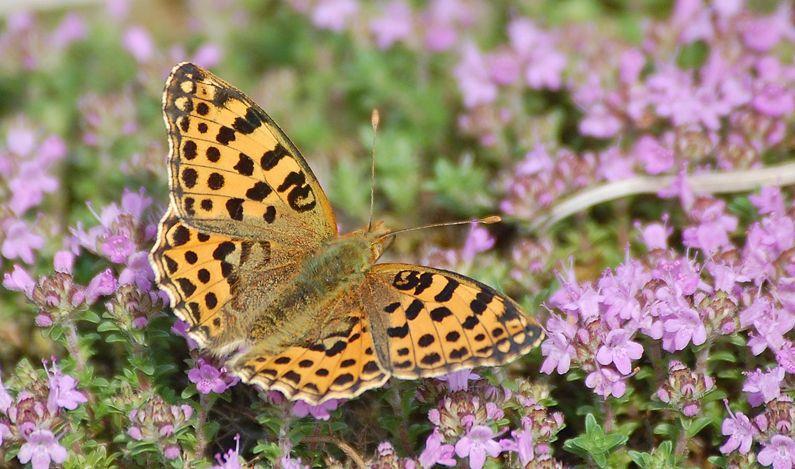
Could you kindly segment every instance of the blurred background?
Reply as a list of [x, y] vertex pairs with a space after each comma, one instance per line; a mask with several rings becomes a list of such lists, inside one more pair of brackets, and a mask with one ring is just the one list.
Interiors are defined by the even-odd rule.
[[[682, 212], [674, 178], [678, 173], [735, 172], [726, 181], [726, 205], [742, 223], [754, 216], [747, 197], [730, 193], [746, 171], [781, 165], [777, 178], [791, 177], [795, 88], [792, 4], [770, 0], [541, 0], [537, 1], [479, 0], [292, 0], [288, 1], [210, 0], [160, 1], [150, 0], [0, 1], [0, 217], [1, 271], [10, 276], [18, 266], [33, 274], [52, 271], [52, 257], [62, 248], [76, 252], [92, 243], [91, 228], [117, 216], [105, 209], [133, 192], [153, 205], [131, 216], [141, 226], [134, 250], [144, 252], [151, 246], [152, 228], [167, 204], [166, 158], [168, 147], [160, 106], [164, 81], [174, 64], [187, 60], [208, 68], [252, 97], [285, 130], [309, 161], [336, 209], [344, 232], [367, 223], [370, 190], [371, 112], [376, 107], [382, 115], [377, 140], [376, 216], [394, 228], [501, 213], [506, 222], [495, 226], [443, 228], [399, 237], [386, 257], [461, 271], [506, 291], [542, 321], [547, 311], [538, 305], [557, 287], [555, 270], [571, 267], [580, 279], [596, 280], [603, 269], [621, 262], [647, 222], [664, 220], [666, 226], [681, 226], [688, 215]], [[54, 355], [59, 347], [36, 331], [37, 313], [17, 295], [0, 292], [0, 363], [10, 370], [22, 357], [35, 361]], [[586, 202], [557, 223], [542, 223], [561, 201], [582, 190], [646, 176], [658, 181], [594, 207]], [[86, 284], [111, 255], [95, 244], [95, 255], [78, 258], [75, 276]], [[114, 265], [121, 274], [152, 282], [145, 259], [125, 257]], [[539, 352], [511, 368], [511, 373], [532, 376], [540, 363]], [[377, 431], [361, 445], [370, 449], [385, 433]], [[162, 305], [145, 318], [166, 318]], [[430, 427], [412, 428], [412, 442]], [[681, 242], [681, 232], [674, 231], [672, 244]], [[572, 434], [583, 427], [573, 422]]]

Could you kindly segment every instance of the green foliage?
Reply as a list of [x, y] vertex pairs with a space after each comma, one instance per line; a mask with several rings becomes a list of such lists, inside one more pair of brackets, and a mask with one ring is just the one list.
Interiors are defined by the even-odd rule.
[[564, 442], [563, 449], [591, 461], [599, 467], [604, 468], [608, 467], [608, 461], [611, 454], [618, 448], [625, 444], [628, 440], [628, 436], [615, 432], [605, 433], [602, 426], [598, 424], [593, 414], [590, 413], [585, 416], [585, 433], [573, 438], [569, 439]]

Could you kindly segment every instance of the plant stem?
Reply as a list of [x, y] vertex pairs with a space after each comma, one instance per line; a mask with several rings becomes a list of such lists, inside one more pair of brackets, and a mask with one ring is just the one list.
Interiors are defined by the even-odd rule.
[[605, 433], [609, 433], [613, 431], [615, 424], [615, 416], [612, 407], [609, 402], [607, 398], [602, 401], [602, 408], [604, 416], [603, 427]]
[[206, 422], [208, 412], [212, 406], [212, 402], [208, 400], [207, 394], [199, 393], [199, 406], [197, 414], [196, 441], [196, 445], [195, 456], [197, 460], [203, 458], [207, 444], [206, 434], [204, 426]]

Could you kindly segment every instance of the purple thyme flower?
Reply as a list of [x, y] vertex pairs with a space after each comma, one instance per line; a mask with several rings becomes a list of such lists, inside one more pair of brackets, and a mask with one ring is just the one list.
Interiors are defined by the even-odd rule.
[[632, 370], [631, 360], [637, 360], [643, 355], [643, 347], [638, 343], [630, 340], [632, 335], [629, 331], [622, 329], [614, 329], [609, 332], [604, 344], [599, 349], [596, 355], [597, 361], [603, 365], [608, 365], [614, 363], [619, 372], [627, 376]]
[[493, 247], [495, 243], [495, 240], [485, 228], [477, 224], [472, 224], [471, 228], [461, 252], [461, 257], [464, 262], [471, 262], [477, 254], [487, 251]]
[[370, 23], [370, 29], [376, 39], [376, 43], [380, 49], [387, 49], [396, 43], [408, 39], [411, 35], [413, 27], [413, 17], [411, 8], [404, 0], [393, 0], [385, 6], [380, 16], [373, 19]]
[[611, 368], [601, 367], [587, 375], [585, 382], [586, 386], [594, 390], [595, 393], [606, 398], [612, 395], [617, 398], [623, 396], [626, 391], [626, 384], [621, 375]]
[[740, 454], [746, 454], [750, 451], [754, 437], [758, 432], [748, 417], [741, 412], [733, 413], [729, 407], [727, 402], [724, 401], [730, 416], [723, 421], [722, 428], [722, 434], [729, 437], [725, 443], [720, 448], [721, 453], [727, 454], [739, 449]]
[[8, 219], [3, 224], [3, 228], [5, 235], [0, 251], [4, 257], [10, 260], [18, 258], [27, 264], [32, 264], [35, 260], [34, 255], [34, 251], [41, 249], [44, 245], [44, 238], [31, 230], [25, 221], [16, 219]]
[[482, 425], [476, 425], [471, 428], [468, 433], [457, 442], [455, 446], [455, 450], [457, 455], [462, 458], [468, 457], [471, 469], [481, 469], [485, 463], [486, 456], [496, 457], [503, 451], [499, 443], [493, 440], [494, 433], [490, 427]]
[[795, 464], [795, 441], [788, 436], [782, 435], [774, 435], [771, 439], [758, 454], [758, 462], [765, 466], [773, 466], [774, 469], [791, 469]]
[[472, 108], [493, 102], [497, 97], [498, 91], [497, 87], [491, 80], [488, 74], [488, 70], [485, 58], [474, 44], [468, 43], [464, 47], [460, 62], [456, 67], [454, 72], [466, 107]]
[[759, 369], [750, 372], [746, 372], [746, 380], [743, 387], [743, 391], [748, 393], [748, 402], [753, 406], [758, 406], [764, 403], [768, 403], [781, 395], [781, 384], [785, 376], [785, 370], [780, 367], [776, 367], [763, 372]]
[[465, 391], [467, 390], [469, 381], [475, 381], [481, 378], [478, 374], [472, 373], [471, 369], [464, 369], [456, 371], [437, 377], [438, 380], [446, 382], [449, 392]]
[[781, 348], [776, 354], [776, 359], [780, 368], [784, 369], [787, 373], [791, 374], [795, 374], [795, 345], [787, 340]]
[[85, 292], [86, 302], [89, 304], [93, 304], [102, 296], [106, 296], [112, 294], [116, 289], [118, 285], [113, 273], [112, 269], [109, 268], [93, 277], [86, 288]]
[[24, 292], [29, 299], [32, 298], [33, 291], [35, 287], [35, 281], [20, 265], [15, 264], [11, 272], [5, 272], [3, 280], [3, 286], [9, 290], [14, 291]]
[[455, 466], [456, 462], [454, 457], [455, 449], [453, 445], [444, 443], [442, 435], [438, 428], [434, 428], [434, 430], [426, 440], [425, 447], [419, 458], [420, 465], [424, 468], [430, 468], [437, 464], [450, 467]]
[[702, 345], [706, 340], [706, 329], [700, 317], [696, 311], [683, 303], [680, 299], [674, 299], [678, 304], [668, 312], [671, 314], [665, 318], [663, 324], [663, 348], [667, 351], [672, 352], [684, 349], [691, 341], [695, 345]]
[[546, 357], [541, 367], [541, 372], [547, 374], [551, 374], [552, 370], [556, 370], [558, 374], [565, 374], [570, 369], [572, 357], [576, 355], [576, 350], [572, 344], [572, 342], [577, 331], [576, 325], [569, 323], [564, 319], [556, 315], [551, 315], [546, 325], [547, 333], [547, 339], [542, 343], [541, 347], [542, 355]]
[[191, 382], [195, 384], [198, 391], [203, 394], [208, 394], [212, 392], [221, 394], [229, 387], [229, 383], [223, 378], [223, 372], [200, 357], [194, 368], [188, 370], [188, 377]]
[[148, 62], [155, 56], [155, 46], [149, 32], [141, 26], [133, 26], [126, 30], [124, 34], [123, 41], [124, 48], [134, 57], [137, 62], [142, 63]]
[[49, 392], [47, 407], [50, 413], [55, 413], [60, 408], [71, 410], [76, 409], [78, 405], [87, 402], [86, 396], [81, 392], [77, 390], [77, 380], [71, 376], [62, 374], [54, 363], [51, 370], [47, 370], [48, 374]]
[[169, 445], [165, 447], [163, 453], [166, 459], [170, 460], [174, 460], [179, 458], [181, 454], [181, 450], [178, 445], [174, 444], [175, 445]]
[[49, 467], [50, 463], [61, 464], [67, 459], [67, 452], [65, 448], [59, 444], [53, 432], [48, 429], [37, 429], [36, 429], [26, 436], [26, 441], [21, 447], [17, 456], [20, 462], [24, 464], [31, 462], [33, 469], [45, 469]]
[[318, 405], [311, 405], [302, 400], [297, 400], [292, 407], [291, 413], [295, 416], [302, 418], [310, 415], [314, 418], [320, 420], [329, 420], [330, 416], [330, 412], [336, 410], [340, 404], [345, 401], [341, 399], [330, 399]]
[[311, 16], [313, 24], [318, 28], [327, 29], [337, 32], [342, 31], [350, 21], [354, 20], [359, 10], [359, 4], [354, 0], [319, 0], [315, 6]]

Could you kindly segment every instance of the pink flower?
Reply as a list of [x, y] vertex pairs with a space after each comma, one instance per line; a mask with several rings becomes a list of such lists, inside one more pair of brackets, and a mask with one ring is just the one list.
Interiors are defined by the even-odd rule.
[[471, 262], [477, 254], [487, 251], [493, 247], [495, 243], [495, 239], [490, 234], [488, 230], [481, 226], [473, 223], [464, 245], [461, 251], [461, 257], [464, 262]]
[[488, 68], [484, 57], [474, 44], [469, 43], [464, 46], [461, 60], [454, 70], [455, 75], [466, 107], [471, 108], [490, 103], [496, 99], [498, 92], [497, 86], [491, 80], [488, 74]]
[[551, 374], [552, 370], [556, 370], [558, 374], [565, 374], [570, 368], [572, 357], [576, 355], [576, 350], [572, 344], [577, 329], [576, 326], [570, 323], [556, 315], [552, 315], [547, 322], [547, 339], [542, 343], [541, 347], [542, 355], [546, 357], [541, 367], [541, 372], [547, 374]]
[[657, 139], [649, 135], [644, 135], [635, 143], [633, 151], [636, 157], [643, 165], [647, 173], [652, 174], [659, 174], [667, 172], [673, 169], [675, 160], [673, 151], [660, 143]]
[[468, 457], [471, 469], [481, 469], [484, 465], [487, 456], [496, 457], [503, 451], [499, 443], [493, 440], [494, 434], [491, 428], [483, 425], [475, 425], [469, 432], [456, 443], [455, 447], [455, 451], [458, 456], [462, 458]]
[[112, 270], [109, 268], [93, 277], [86, 288], [85, 294], [87, 303], [92, 304], [96, 302], [99, 297], [112, 294], [117, 289], [117, 283]]
[[81, 392], [77, 390], [77, 380], [71, 376], [62, 374], [60, 370], [53, 364], [52, 370], [48, 370], [49, 394], [48, 396], [47, 407], [50, 413], [56, 413], [59, 408], [70, 410], [76, 409], [78, 405], [87, 402], [86, 396]]
[[133, 26], [126, 30], [123, 37], [123, 44], [125, 49], [140, 63], [148, 62], [154, 57], [155, 51], [155, 46], [149, 32], [141, 26]]
[[795, 441], [788, 436], [780, 435], [774, 435], [771, 439], [758, 454], [758, 462], [765, 466], [773, 466], [774, 469], [791, 469], [795, 464]]
[[746, 380], [743, 387], [743, 391], [748, 393], [748, 402], [753, 406], [757, 406], [771, 401], [781, 395], [781, 384], [785, 376], [785, 370], [780, 367], [776, 367], [763, 372], [759, 369], [750, 372], [746, 372]]
[[580, 132], [584, 135], [600, 138], [609, 138], [617, 134], [623, 127], [621, 120], [617, 117], [602, 103], [598, 103], [588, 108], [585, 115], [579, 125]]
[[370, 29], [376, 39], [376, 43], [380, 49], [387, 49], [396, 43], [407, 39], [411, 36], [413, 25], [413, 16], [411, 7], [402, 0], [393, 0], [384, 7], [382, 14], [370, 22]]
[[31, 462], [33, 469], [45, 469], [49, 467], [50, 463], [61, 464], [67, 459], [67, 452], [65, 448], [59, 444], [57, 439], [53, 433], [47, 429], [35, 429], [26, 437], [26, 441], [21, 447], [17, 456], [18, 460], [23, 464]]
[[239, 453], [240, 449], [240, 435], [236, 434], [234, 438], [236, 444], [234, 449], [230, 449], [224, 454], [216, 454], [215, 457], [219, 464], [212, 466], [212, 469], [242, 469], [241, 462], [241, 458]]
[[723, 421], [722, 428], [722, 434], [729, 437], [728, 439], [720, 448], [721, 453], [727, 454], [739, 449], [740, 454], [747, 454], [750, 450], [754, 437], [758, 432], [748, 417], [740, 412], [734, 414], [727, 408], [731, 415]]
[[35, 260], [34, 255], [34, 251], [41, 249], [44, 245], [44, 238], [31, 230], [25, 221], [16, 219], [11, 219], [4, 225], [5, 236], [0, 251], [4, 257], [10, 260], [18, 258], [28, 264], [32, 264]]
[[63, 273], [71, 274], [75, 259], [75, 256], [70, 251], [63, 250], [56, 252], [54, 258], [54, 271]]
[[3, 279], [3, 286], [9, 290], [14, 291], [24, 292], [28, 298], [32, 298], [33, 290], [35, 286], [35, 282], [31, 276], [19, 265], [15, 264], [11, 272], [5, 272]]
[[295, 402], [292, 408], [291, 413], [295, 416], [302, 418], [310, 415], [314, 418], [320, 420], [329, 420], [330, 416], [330, 412], [336, 410], [340, 404], [344, 402], [344, 400], [338, 399], [330, 399], [318, 405], [311, 405], [301, 399]]
[[663, 348], [670, 352], [682, 350], [691, 342], [695, 345], [702, 345], [706, 340], [706, 329], [701, 319], [696, 311], [686, 306], [681, 306], [672, 311], [672, 315], [664, 319], [663, 326], [664, 333], [663, 338]]
[[469, 381], [476, 381], [481, 378], [478, 374], [472, 373], [471, 369], [462, 369], [436, 378], [436, 379], [446, 382], [449, 392], [465, 391], [467, 390]]
[[213, 366], [200, 358], [195, 367], [188, 371], [188, 376], [189, 380], [196, 385], [198, 391], [203, 394], [208, 394], [212, 392], [222, 394], [229, 386], [227, 382], [223, 379], [221, 370]]
[[600, 347], [597, 353], [596, 358], [599, 363], [603, 365], [607, 365], [614, 363], [619, 372], [627, 376], [632, 370], [631, 360], [637, 360], [643, 355], [643, 347], [638, 343], [630, 340], [631, 336], [629, 331], [622, 329], [614, 329], [609, 332], [605, 340], [605, 344]]
[[426, 440], [425, 447], [419, 457], [419, 462], [423, 468], [430, 468], [437, 464], [450, 467], [455, 466], [456, 462], [454, 457], [455, 449], [453, 445], [445, 444], [442, 435], [437, 427]]
[[311, 18], [314, 25], [319, 28], [332, 30], [338, 32], [343, 30], [347, 25], [356, 15], [359, 9], [359, 4], [354, 0], [319, 0], [312, 11]]
[[586, 386], [594, 390], [595, 393], [606, 398], [612, 395], [617, 398], [623, 396], [626, 391], [626, 384], [620, 374], [610, 368], [606, 368], [602, 367], [597, 370], [590, 373], [586, 378], [585, 382]]

